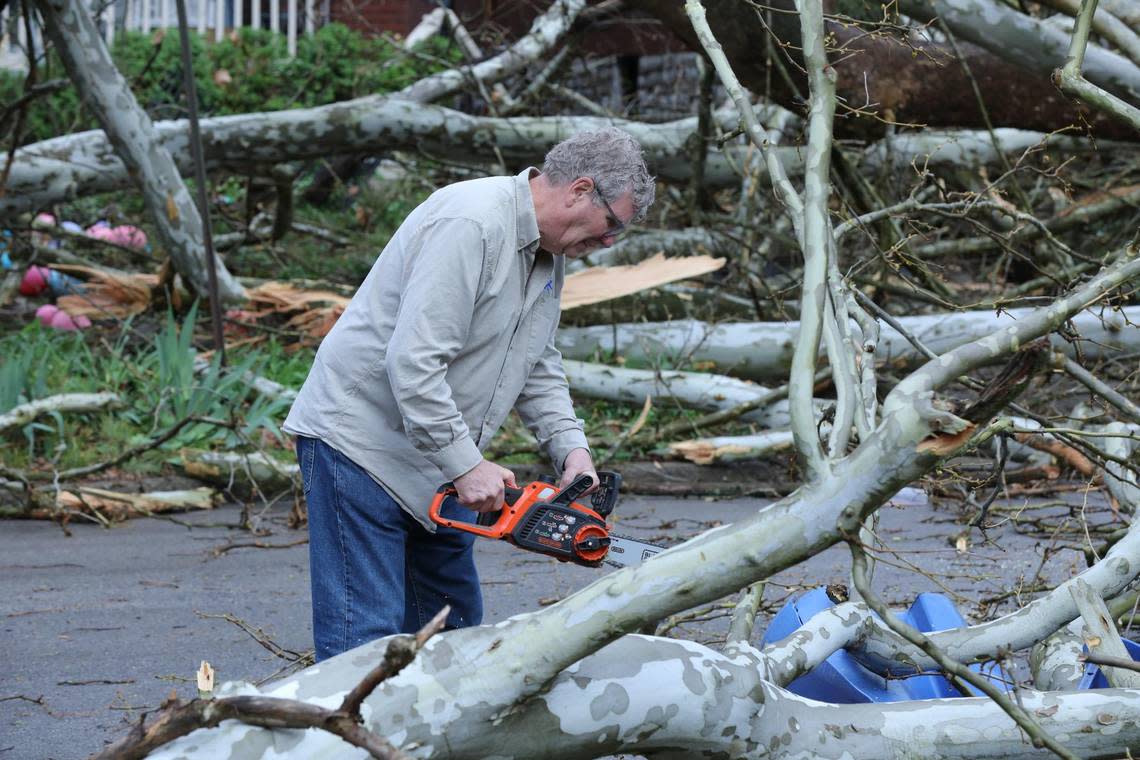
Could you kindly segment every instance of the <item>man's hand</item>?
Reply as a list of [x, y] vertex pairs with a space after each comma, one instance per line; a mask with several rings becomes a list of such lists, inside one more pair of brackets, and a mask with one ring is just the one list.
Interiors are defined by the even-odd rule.
[[473, 469], [454, 479], [458, 501], [463, 505], [478, 512], [491, 512], [500, 510], [504, 502], [504, 486], [518, 488], [513, 472], [489, 461], [484, 460]]
[[594, 483], [586, 493], [591, 493], [596, 490], [600, 482], [589, 450], [584, 448], [578, 448], [571, 451], [567, 456], [563, 464], [562, 474], [559, 488], [564, 489], [582, 474], [588, 474]]

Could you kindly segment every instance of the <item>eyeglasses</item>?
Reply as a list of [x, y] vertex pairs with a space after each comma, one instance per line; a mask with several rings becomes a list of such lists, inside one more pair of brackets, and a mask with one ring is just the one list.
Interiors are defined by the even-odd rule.
[[600, 237], [608, 237], [615, 238], [622, 234], [626, 229], [626, 223], [622, 222], [612, 207], [603, 194], [596, 179], [591, 178], [593, 182], [593, 188], [596, 195], [602, 202], [607, 212], [608, 218], [607, 220], [610, 225]]

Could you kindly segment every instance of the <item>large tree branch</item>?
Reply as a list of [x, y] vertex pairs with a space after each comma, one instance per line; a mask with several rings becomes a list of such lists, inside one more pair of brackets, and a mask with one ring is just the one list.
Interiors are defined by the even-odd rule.
[[[921, 124], [933, 127], [982, 127], [985, 123], [969, 80], [948, 45], [901, 35], [865, 31], [844, 20], [829, 21], [827, 31], [844, 55], [836, 57], [837, 91], [841, 104], [835, 129], [843, 136], [883, 134], [887, 123]], [[800, 108], [807, 81], [787, 55], [800, 47], [798, 19], [793, 11], [793, 0], [771, 0], [763, 5], [770, 14], [734, 0], [705, 0], [710, 27], [743, 85], [753, 92], [771, 98], [789, 108]], [[982, 84], [985, 106], [993, 125], [1052, 131], [1085, 121], [1091, 122], [1099, 136], [1135, 139], [1129, 131], [1094, 110], [1072, 104], [1051, 86], [1046, 72], [1039, 76], [1027, 76], [1024, 69], [970, 43], [959, 43], [975, 79]], [[667, 0], [626, 0], [631, 6], [653, 15], [694, 50], [702, 49], [681, 4]], [[768, 55], [763, 41], [769, 33], [776, 38], [773, 57]], [[990, 24], [978, 22], [975, 16], [967, 20], [981, 30], [990, 30]], [[787, 82], [777, 71], [783, 65], [790, 75]], [[1064, 56], [1054, 59], [1050, 66], [1059, 65]]]
[[[939, 17], [957, 35], [982, 47], [995, 54], [1043, 77], [1047, 77], [1068, 58], [1069, 38], [1064, 32], [994, 0], [899, 0], [899, 10], [923, 23]], [[1120, 96], [1140, 103], [1140, 67], [1122, 56], [1099, 47], [1088, 50], [1085, 71], [1090, 81]]]
[[1124, 99], [1115, 95], [1104, 86], [1098, 86], [1098, 81], [1093, 72], [1093, 57], [1089, 55], [1088, 40], [1093, 15], [1097, 6], [1097, 0], [1082, 0], [1081, 10], [1071, 38], [1065, 63], [1053, 73], [1054, 81], [1062, 91], [1114, 116], [1140, 131], [1140, 87], [1133, 88]]
[[[45, 29], [71, 78], [134, 181], [139, 187], [160, 240], [180, 273], [194, 290], [201, 294], [210, 293], [202, 218], [168, 151], [157, 138], [153, 124], [136, 100], [128, 84], [115, 67], [101, 35], [85, 6], [76, 0], [35, 0]], [[244, 290], [219, 259], [215, 259], [218, 293], [224, 302], [244, 299]]]
[[[793, 342], [800, 325], [796, 322], [750, 322], [714, 324], [695, 320], [678, 320], [651, 324], [635, 323], [560, 329], [556, 337], [559, 349], [567, 359], [591, 359], [597, 352], [619, 354], [632, 366], [658, 364], [664, 357], [672, 361], [710, 363], [716, 372], [761, 381], [787, 376], [791, 361]], [[977, 311], [898, 317], [898, 323], [935, 353], [944, 353], [1002, 329], [1014, 329], [1036, 312], [1028, 307], [1000, 311]], [[1085, 310], [1072, 317], [1072, 329], [1081, 336], [1081, 350], [1088, 359], [1110, 356], [1118, 352], [1140, 350], [1140, 331], [1133, 328], [1140, 319], [1140, 305], [1118, 309]], [[924, 358], [908, 340], [890, 325], [884, 325], [874, 353], [875, 361], [916, 363]], [[1054, 337], [1054, 346], [1070, 355], [1075, 351], [1073, 344]]]
[[[516, 117], [505, 119], [472, 116], [444, 107], [416, 103], [397, 97], [371, 96], [314, 108], [203, 119], [200, 125], [207, 168], [263, 166], [342, 153], [418, 150], [430, 156], [496, 161], [496, 150], [511, 163], [540, 162], [546, 150], [572, 134], [611, 125], [620, 126], [640, 141], [654, 171], [666, 178], [687, 180], [692, 167], [685, 143], [696, 127], [696, 118], [659, 125], [586, 117]], [[14, 160], [6, 197], [0, 198], [0, 219], [84, 195], [121, 189], [129, 185], [129, 174], [101, 131], [88, 131], [22, 147]], [[177, 159], [181, 171], [190, 172], [187, 123], [180, 120], [155, 124], [161, 145]], [[728, 155], [712, 154], [706, 167], [706, 181], [720, 185], [739, 182], [731, 150]], [[780, 148], [781, 155], [795, 168], [801, 163], [794, 148]]]

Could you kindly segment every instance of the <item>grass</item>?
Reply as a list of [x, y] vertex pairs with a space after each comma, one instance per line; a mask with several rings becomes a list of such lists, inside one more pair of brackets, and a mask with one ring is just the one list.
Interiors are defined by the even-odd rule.
[[[8, 467], [59, 470], [106, 461], [130, 446], [144, 444], [187, 416], [200, 420], [189, 424], [173, 440], [122, 465], [123, 471], [153, 475], [163, 471], [172, 453], [183, 447], [243, 450], [262, 448], [288, 459], [288, 443], [279, 431], [290, 404], [255, 392], [241, 378], [248, 371], [294, 389], [301, 387], [313, 360], [314, 349], [269, 339], [254, 346], [237, 347], [228, 353], [229, 366], [224, 372], [214, 364], [197, 373], [194, 369], [196, 309], [179, 318], [169, 313], [79, 333], [59, 333], [34, 323], [0, 340], [0, 414], [18, 404], [64, 392], [116, 392], [125, 402], [118, 408], [95, 412], [48, 415], [18, 429], [7, 430], [0, 441], [6, 450], [5, 463]], [[586, 434], [597, 451], [604, 451], [638, 418], [641, 406], [578, 398], [575, 410], [586, 422]], [[534, 439], [517, 416], [512, 413], [487, 455], [508, 465], [543, 461]], [[651, 411], [644, 430], [698, 413], [659, 405]], [[619, 463], [643, 455], [650, 443], [628, 444], [613, 459]]]
[[115, 392], [124, 402], [118, 407], [95, 412], [46, 415], [22, 427], [4, 432], [5, 464], [11, 467], [65, 469], [107, 460], [128, 447], [147, 442], [185, 418], [195, 418], [171, 440], [128, 464], [127, 469], [139, 472], [157, 472], [171, 452], [185, 446], [231, 449], [250, 446], [251, 442], [285, 445], [279, 429], [289, 402], [260, 395], [242, 380], [245, 373], [275, 372], [288, 384], [294, 384], [306, 360], [304, 355], [287, 357], [281, 348], [244, 351], [223, 371], [215, 362], [202, 371], [194, 370], [196, 308], [180, 318], [165, 314], [148, 336], [146, 326], [130, 320], [112, 329], [95, 329], [82, 334], [54, 332], [34, 323], [0, 340], [0, 414], [18, 404], [67, 392]]

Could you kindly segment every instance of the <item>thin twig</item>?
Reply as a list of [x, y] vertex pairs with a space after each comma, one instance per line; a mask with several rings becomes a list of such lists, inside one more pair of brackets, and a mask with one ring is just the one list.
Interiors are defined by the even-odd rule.
[[847, 541], [852, 555], [852, 577], [856, 588], [865, 602], [879, 617], [886, 626], [935, 661], [945, 673], [966, 682], [989, 697], [1021, 727], [1031, 739], [1034, 746], [1047, 748], [1059, 757], [1069, 760], [1078, 760], [1077, 756], [1050, 735], [1018, 704], [986, 678], [950, 658], [925, 635], [898, 619], [874, 592], [867, 581], [867, 555], [854, 535]]

